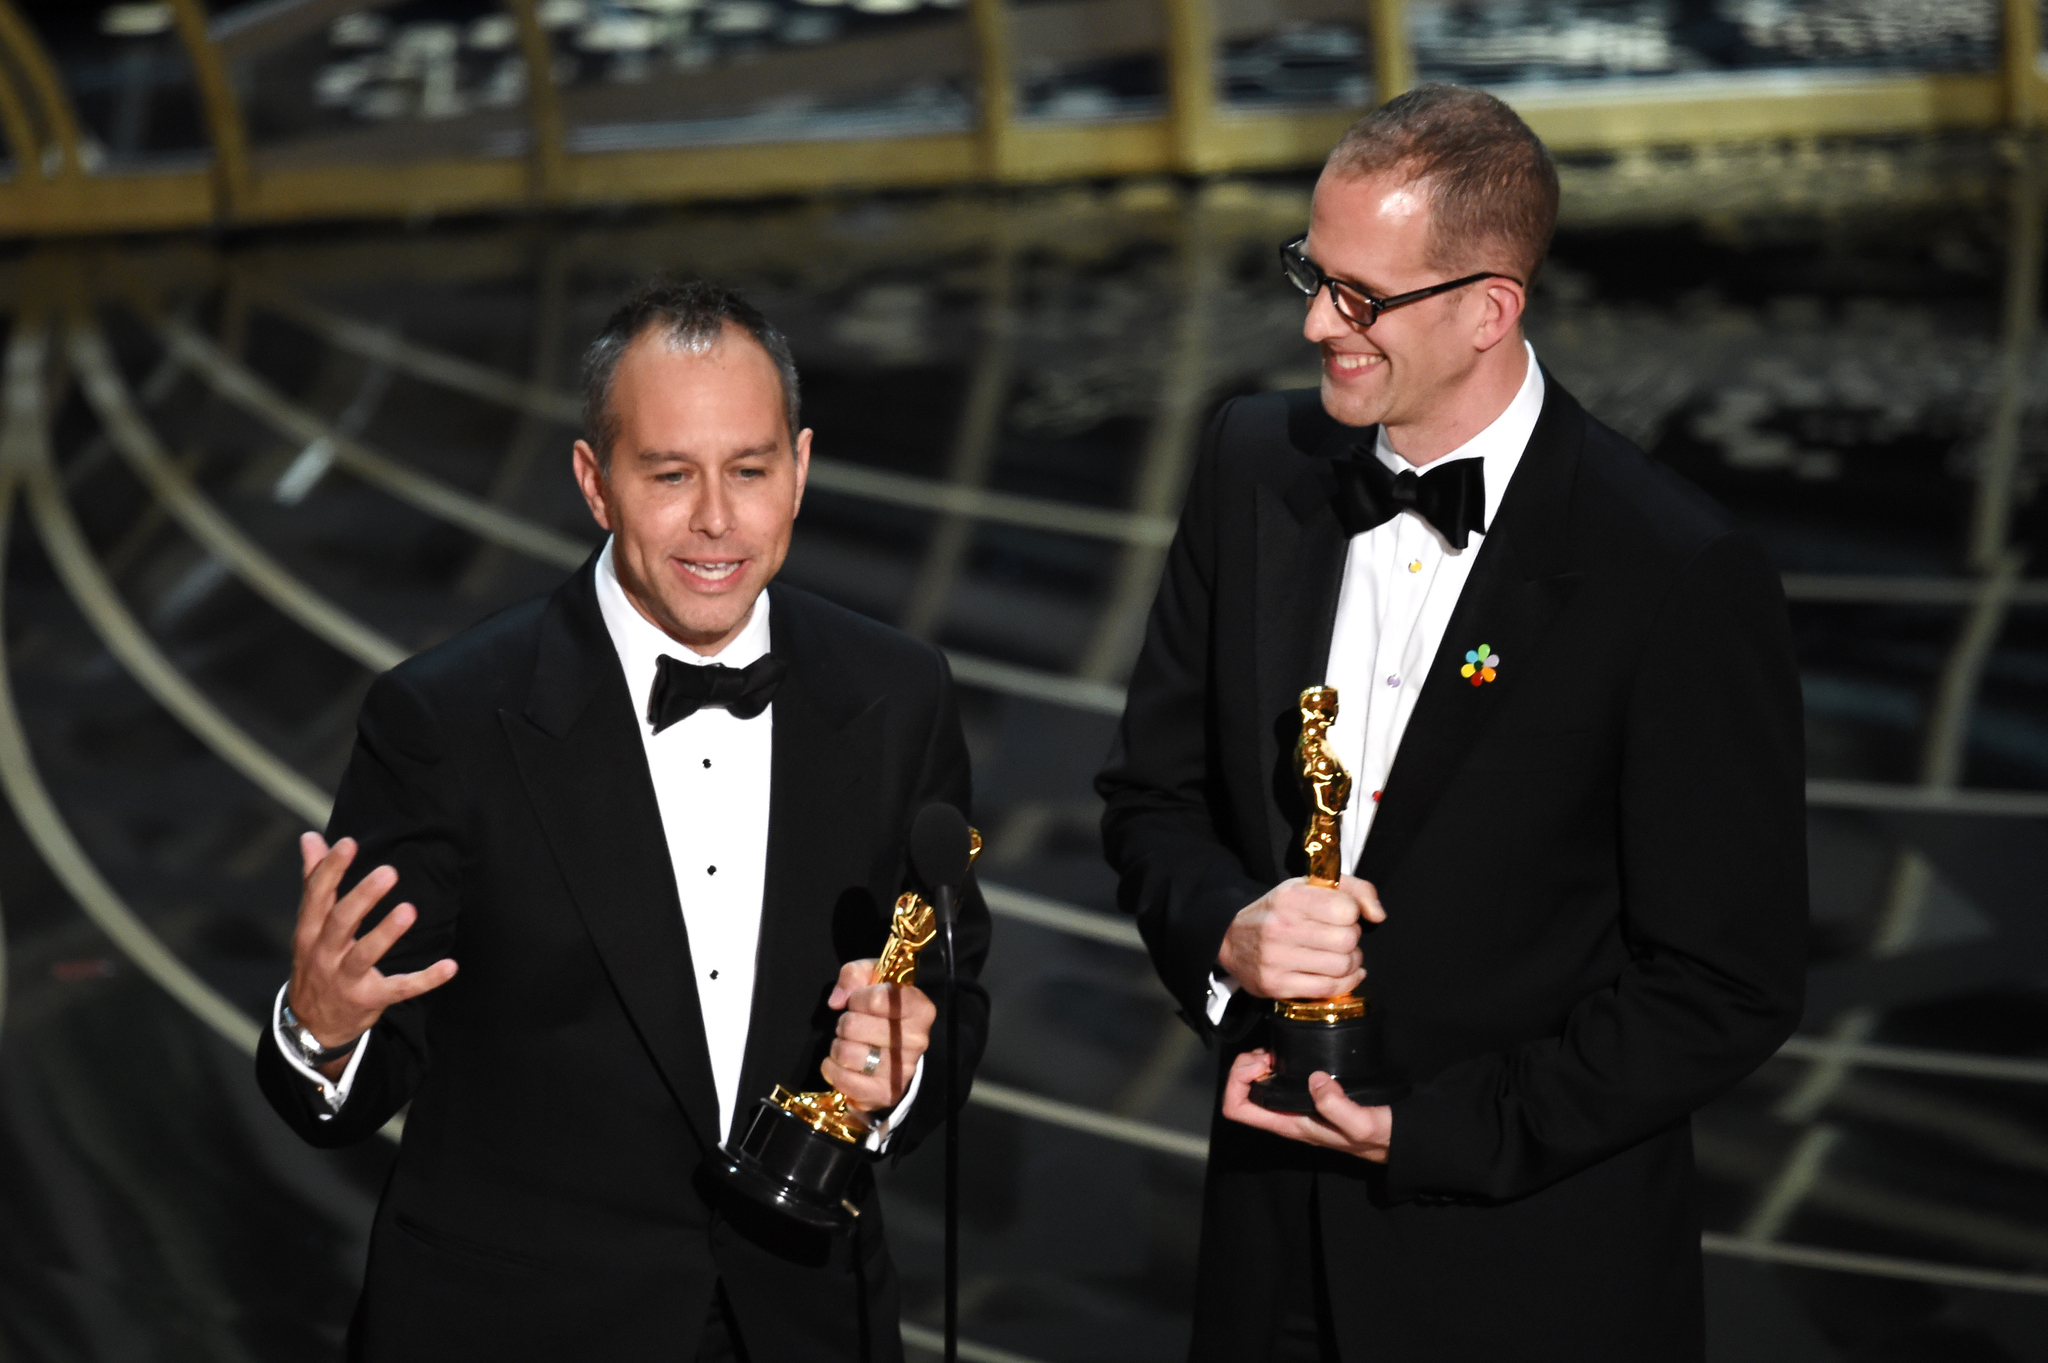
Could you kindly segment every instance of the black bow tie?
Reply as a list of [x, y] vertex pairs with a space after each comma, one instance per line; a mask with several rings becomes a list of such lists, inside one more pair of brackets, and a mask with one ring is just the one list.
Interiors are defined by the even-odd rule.
[[1333, 461], [1339, 487], [1334, 507], [1348, 535], [1357, 535], [1386, 522], [1405, 509], [1421, 514], [1455, 549], [1464, 550], [1472, 531], [1485, 532], [1485, 495], [1482, 458], [1462, 458], [1438, 466], [1420, 475], [1408, 469], [1394, 474], [1369, 447]]
[[708, 705], [722, 707], [739, 719], [751, 719], [767, 709], [787, 669], [787, 663], [770, 652], [742, 670], [719, 664], [692, 664], [668, 655], [660, 656], [648, 708], [648, 720], [657, 733]]

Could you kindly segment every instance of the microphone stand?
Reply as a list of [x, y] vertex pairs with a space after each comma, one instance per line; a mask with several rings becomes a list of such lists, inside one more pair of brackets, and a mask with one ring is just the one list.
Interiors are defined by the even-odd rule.
[[936, 911], [940, 926], [946, 973], [942, 994], [945, 1017], [946, 1064], [944, 1089], [947, 1116], [944, 1155], [944, 1241], [943, 1272], [944, 1322], [943, 1363], [957, 1363], [958, 1265], [958, 1172], [959, 1144], [957, 1096], [958, 1018], [955, 1002], [956, 961], [954, 947], [955, 900], [953, 886], [939, 886], [936, 892]]

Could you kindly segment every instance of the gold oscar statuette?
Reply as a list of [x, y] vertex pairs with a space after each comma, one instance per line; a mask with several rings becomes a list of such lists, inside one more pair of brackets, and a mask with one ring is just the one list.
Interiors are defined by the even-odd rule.
[[[1328, 746], [1328, 732], [1338, 713], [1338, 694], [1333, 687], [1317, 686], [1304, 689], [1299, 698], [1301, 722], [1296, 751], [1297, 765], [1310, 798], [1311, 810], [1303, 840], [1309, 883], [1334, 888], [1342, 877], [1342, 817], [1351, 794], [1352, 778]], [[1333, 1022], [1365, 1015], [1367, 1000], [1354, 994], [1318, 1000], [1276, 1000], [1275, 1011], [1290, 1020]]]
[[[726, 1152], [718, 1172], [740, 1192], [810, 1226], [830, 1231], [844, 1230], [859, 1211], [844, 1195], [854, 1172], [867, 1157], [862, 1146], [873, 1128], [868, 1117], [837, 1089], [795, 1092], [778, 1083], [770, 1097], [761, 1100], [749, 1129], [736, 1147]], [[877, 959], [871, 983], [913, 986], [917, 976], [917, 954], [936, 938], [938, 925], [933, 907], [914, 891], [905, 891], [894, 904], [890, 933]], [[970, 866], [983, 847], [979, 833], [970, 829]]]
[[[936, 937], [936, 916], [931, 906], [914, 892], [906, 892], [895, 902], [890, 935], [880, 954], [872, 980], [874, 984], [914, 985], [917, 971], [916, 954]], [[771, 1101], [817, 1131], [849, 1143], [858, 1143], [869, 1135], [869, 1124], [845, 1094], [833, 1089], [819, 1092], [795, 1092], [776, 1084]]]
[[[1250, 1085], [1251, 1101], [1270, 1110], [1301, 1115], [1318, 1111], [1307, 1083], [1315, 1072], [1330, 1074], [1354, 1102], [1389, 1103], [1406, 1094], [1409, 1086], [1401, 1070], [1386, 1064], [1380, 1022], [1367, 998], [1355, 993], [1331, 998], [1275, 1001], [1267, 1026], [1267, 1042], [1272, 1058], [1269, 1074]], [[1329, 745], [1328, 734], [1338, 712], [1338, 692], [1329, 686], [1313, 686], [1299, 693], [1300, 734], [1296, 750], [1297, 767], [1311, 806], [1302, 844], [1306, 859], [1306, 881], [1334, 889], [1343, 877], [1342, 818], [1352, 790], [1352, 779]]]
[[[936, 914], [930, 905], [914, 891], [905, 891], [894, 904], [890, 936], [881, 951], [871, 983], [910, 986], [916, 982], [917, 954], [936, 937]], [[867, 1138], [870, 1128], [864, 1117], [845, 1095], [835, 1090], [795, 1093], [778, 1083], [770, 1100], [817, 1131], [854, 1145]], [[982, 849], [982, 841], [978, 831], [970, 829], [970, 868]]]

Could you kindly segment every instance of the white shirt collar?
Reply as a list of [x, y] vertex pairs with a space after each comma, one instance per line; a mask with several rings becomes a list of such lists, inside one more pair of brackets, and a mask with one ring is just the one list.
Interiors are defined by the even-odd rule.
[[596, 566], [595, 581], [599, 607], [608, 632], [618, 653], [636, 711], [645, 723], [646, 706], [660, 657], [667, 655], [693, 665], [720, 663], [733, 667], [746, 667], [770, 650], [769, 603], [766, 590], [758, 596], [740, 633], [716, 655], [704, 656], [678, 642], [643, 616], [628, 598], [616, 575], [613, 540], [608, 539]]
[[1492, 527], [1504, 493], [1534, 430], [1544, 402], [1545, 383], [1532, 346], [1524, 340], [1527, 365], [1524, 381], [1514, 398], [1497, 418], [1463, 445], [1421, 467], [1412, 466], [1391, 447], [1383, 427], [1378, 429], [1376, 455], [1389, 470], [1423, 472], [1452, 460], [1477, 457], [1484, 460], [1485, 524]]

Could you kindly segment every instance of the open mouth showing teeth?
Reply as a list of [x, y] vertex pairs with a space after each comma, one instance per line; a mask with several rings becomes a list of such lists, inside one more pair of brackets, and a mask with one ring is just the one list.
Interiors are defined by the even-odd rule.
[[693, 575], [712, 580], [721, 580], [728, 577], [738, 570], [741, 565], [739, 561], [706, 562], [694, 561], [684, 561], [684, 565]]
[[1340, 371], [1349, 372], [1359, 371], [1382, 363], [1384, 359], [1382, 355], [1338, 354], [1331, 357], [1332, 365]]

